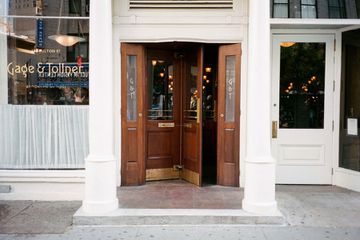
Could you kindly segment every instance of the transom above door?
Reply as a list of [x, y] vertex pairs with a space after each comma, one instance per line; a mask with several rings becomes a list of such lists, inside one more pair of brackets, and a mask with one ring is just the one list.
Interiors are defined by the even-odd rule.
[[215, 44], [179, 43], [163, 43], [161, 44], [122, 44], [122, 181], [122, 185], [135, 185], [142, 184], [146, 181], [181, 178], [194, 184], [201, 185], [203, 180], [213, 179], [213, 183], [231, 186], [239, 186], [239, 130], [240, 111], [239, 107], [240, 97], [240, 59], [241, 53], [240, 44], [219, 46]]

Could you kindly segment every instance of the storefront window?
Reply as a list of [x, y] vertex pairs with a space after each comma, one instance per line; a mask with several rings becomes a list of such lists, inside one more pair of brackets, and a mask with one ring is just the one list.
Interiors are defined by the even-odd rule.
[[339, 166], [351, 170], [360, 171], [360, 137], [359, 133], [360, 123], [359, 124], [360, 116], [360, 54], [360, 30], [353, 30], [355, 31], [350, 31], [343, 34], [343, 67], [341, 97], [341, 110], [340, 133], [340, 158]]
[[0, 0], [0, 9], [2, 6], [6, 6], [6, 11], [4, 15], [19, 16], [75, 16], [89, 16], [89, 0], [28, 0]]
[[3, 159], [0, 163], [0, 169], [79, 169], [84, 168], [84, 159], [89, 154], [88, 135], [88, 107], [79, 105], [89, 105], [89, 26], [88, 7], [89, 1], [81, 0], [81, 4], [76, 7], [77, 13], [70, 13], [69, 1], [61, 0], [0, 0], [0, 149]]
[[[2, 14], [9, 14], [0, 18], [0, 24], [2, 28], [2, 41], [6, 43], [6, 50], [1, 52], [3, 58], [6, 53], [7, 62], [1, 66], [6, 72], [2, 71], [4, 86], [7, 85], [8, 90], [7, 94], [8, 104], [21, 105], [27, 104], [36, 105], [58, 105], [89, 104], [89, 94], [89, 19], [77, 16], [86, 15], [86, 6], [88, 1], [79, 0], [67, 1], [68, 5], [63, 1], [25, 0], [21, 1], [1, 1], [0, 9]], [[77, 14], [72, 18], [62, 18], [70, 14]], [[59, 16], [59, 18], [47, 18], [47, 16]]]

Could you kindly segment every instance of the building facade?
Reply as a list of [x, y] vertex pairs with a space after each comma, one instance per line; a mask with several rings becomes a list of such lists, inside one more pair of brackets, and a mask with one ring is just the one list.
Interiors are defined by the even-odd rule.
[[32, 198], [73, 199], [83, 199], [83, 211], [90, 213], [102, 213], [116, 209], [118, 205], [116, 190], [117, 186], [142, 185], [149, 181], [180, 178], [196, 185], [207, 183], [244, 188], [243, 209], [252, 212], [267, 215], [276, 214], [275, 184], [320, 184], [335, 185], [360, 191], [360, 141], [358, 133], [359, 103], [359, 37], [360, 29], [359, 1], [341, 0], [296, 1], [276, 0], [265, 3], [259, 0], [179, 1], [73, 1], [2, 1], [0, 6], [2, 22], [0, 40], [1, 103], [0, 150], [5, 159], [0, 165], [0, 181], [13, 187], [13, 192], [0, 195], [5, 198]]

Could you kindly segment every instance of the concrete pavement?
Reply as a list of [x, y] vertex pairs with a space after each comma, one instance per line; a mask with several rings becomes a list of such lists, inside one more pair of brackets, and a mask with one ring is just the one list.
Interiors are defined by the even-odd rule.
[[286, 219], [286, 226], [240, 225], [202, 225], [188, 226], [184, 225], [162, 226], [71, 226], [71, 219], [73, 214], [81, 204], [80, 202], [23, 202], [14, 201], [8, 202], [0, 201], [0, 235], [0, 239], [42, 239], [46, 240], [67, 239], [89, 240], [96, 239], [157, 239], [161, 240], [176, 239], [182, 240], [189, 239], [219, 240], [224, 239], [229, 240], [234, 239], [275, 240], [293, 240], [297, 239], [316, 240], [328, 239], [333, 240], [360, 240], [360, 193], [332, 186], [277, 186], [277, 200], [280, 208]]

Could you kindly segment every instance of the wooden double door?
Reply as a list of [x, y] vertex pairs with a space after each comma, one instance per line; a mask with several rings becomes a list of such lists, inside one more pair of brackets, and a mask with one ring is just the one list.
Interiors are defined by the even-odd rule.
[[[239, 186], [239, 155], [240, 111], [240, 69], [241, 49], [240, 44], [222, 45], [211, 46], [216, 49], [216, 54], [206, 55], [206, 46], [201, 44], [181, 43], [166, 43], [164, 44], [122, 44], [122, 83], [121, 114], [122, 126], [121, 167], [122, 185], [140, 185], [152, 180], [175, 179], [183, 179], [196, 185], [202, 185], [203, 170], [209, 169], [203, 166], [208, 163], [204, 157], [208, 151], [214, 150], [216, 159], [216, 183], [220, 185], [233, 186]], [[205, 132], [214, 131], [216, 140], [210, 145], [204, 145]], [[209, 57], [217, 64], [207, 64]], [[206, 129], [206, 126], [214, 126], [213, 129]], [[211, 95], [206, 88], [211, 88]]]

